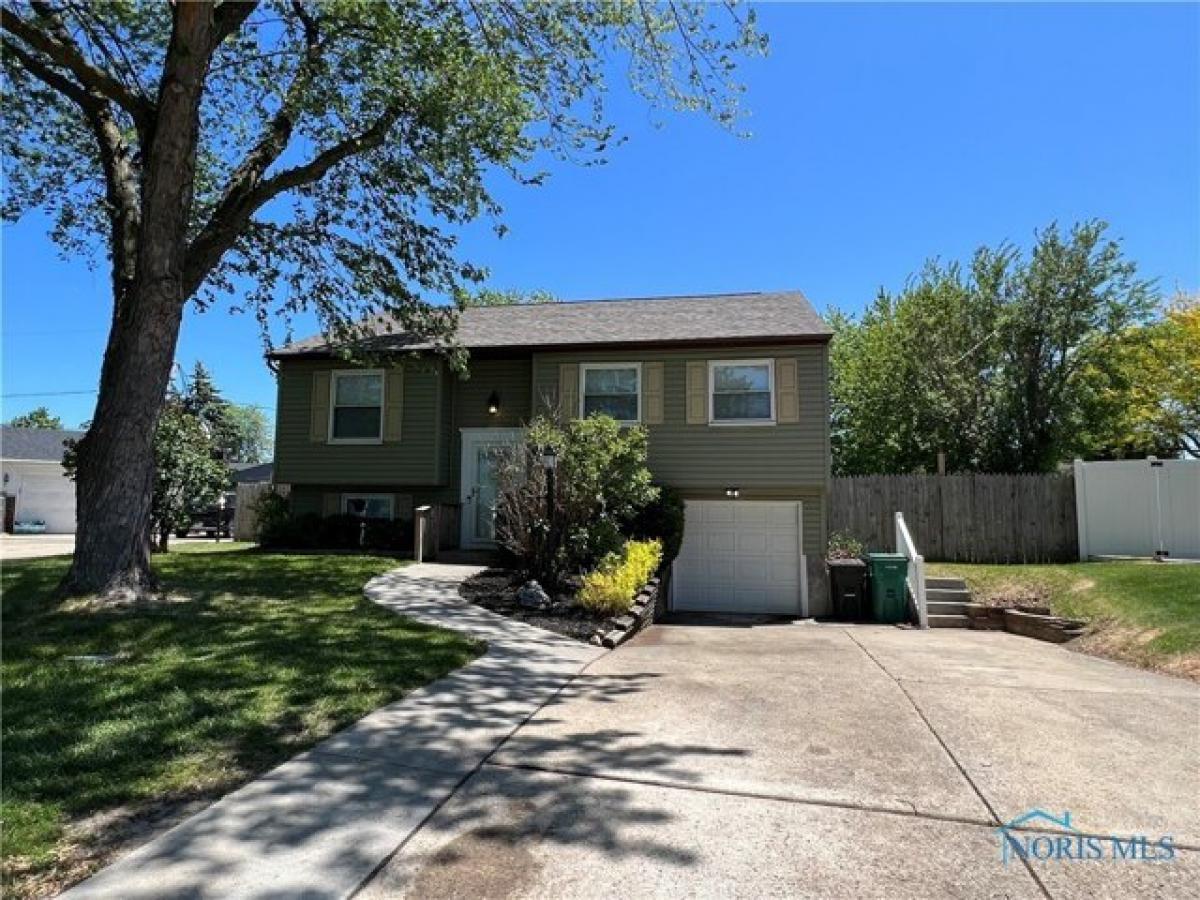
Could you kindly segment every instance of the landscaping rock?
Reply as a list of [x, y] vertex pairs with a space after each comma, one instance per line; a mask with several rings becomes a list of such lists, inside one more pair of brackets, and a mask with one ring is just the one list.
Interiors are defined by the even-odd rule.
[[609, 631], [603, 638], [602, 641], [603, 646], [607, 648], [614, 648], [622, 642], [626, 636], [625, 632], [617, 630]]
[[516, 598], [521, 608], [539, 610], [547, 609], [551, 604], [551, 599], [537, 581], [531, 580], [524, 585], [517, 591]]
[[610, 620], [613, 627], [618, 630], [623, 631], [628, 631], [634, 627], [638, 621], [636, 617], [632, 615], [624, 615]]

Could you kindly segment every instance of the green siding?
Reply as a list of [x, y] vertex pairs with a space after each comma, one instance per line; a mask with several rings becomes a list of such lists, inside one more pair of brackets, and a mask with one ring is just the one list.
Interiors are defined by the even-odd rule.
[[[830, 467], [827, 345], [769, 346], [753, 348], [692, 348], [676, 350], [643, 350], [539, 353], [534, 356], [533, 393], [540, 404], [556, 404], [560, 363], [639, 361], [664, 363], [664, 423], [649, 426], [649, 465], [657, 480], [680, 489], [684, 496], [698, 499], [723, 497], [725, 488], [737, 486], [742, 499], [799, 499], [805, 501], [805, 553], [823, 553], [826, 540], [826, 507]], [[686, 425], [686, 363], [692, 361], [786, 357], [797, 360], [800, 413], [799, 423], [758, 426]]]
[[345, 363], [321, 360], [285, 360], [279, 370], [274, 480], [288, 484], [362, 485], [434, 485], [444, 478], [438, 470], [440, 399], [437, 382], [442, 378], [442, 363], [405, 365], [402, 441], [395, 443], [360, 445], [329, 444], [310, 440], [310, 412], [314, 371], [348, 369]]
[[[451, 398], [448, 408], [453, 412], [447, 426], [446, 455], [445, 462], [448, 474], [445, 502], [458, 502], [461, 461], [461, 428], [508, 428], [524, 426], [531, 416], [531, 359], [528, 354], [516, 357], [472, 359], [469, 364], [469, 377], [464, 380], [453, 374], [446, 376]], [[487, 400], [494, 390], [500, 401], [498, 414], [492, 415], [487, 412]]]
[[[280, 368], [275, 480], [294, 485], [293, 508], [319, 511], [324, 491], [388, 491], [412, 495], [415, 503], [458, 501], [462, 428], [512, 427], [527, 423], [535, 406], [557, 403], [559, 363], [618, 361], [664, 362], [664, 421], [649, 428], [649, 464], [657, 479], [696, 499], [724, 497], [725, 487], [738, 486], [741, 499], [798, 499], [804, 501], [804, 547], [809, 556], [822, 554], [826, 541], [826, 509], [829, 474], [829, 414], [827, 345], [798, 346], [551, 353], [471, 360], [469, 379], [461, 380], [443, 365], [406, 367], [403, 441], [397, 444], [338, 447], [309, 441], [309, 406], [313, 371], [346, 367], [328, 361], [285, 361]], [[797, 424], [762, 426], [714, 426], [685, 424], [685, 373], [688, 360], [794, 357], [799, 375], [800, 420]], [[486, 413], [487, 398], [494, 391], [499, 395], [501, 411], [496, 417]]]

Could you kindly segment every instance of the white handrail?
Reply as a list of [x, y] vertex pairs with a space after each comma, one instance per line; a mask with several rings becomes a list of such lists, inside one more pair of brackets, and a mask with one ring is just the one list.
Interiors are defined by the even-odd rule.
[[917, 551], [916, 546], [906, 525], [902, 512], [896, 511], [895, 519], [896, 552], [905, 555], [909, 561], [907, 577], [907, 584], [917, 612], [919, 628], [928, 628], [926, 598], [924, 559]]

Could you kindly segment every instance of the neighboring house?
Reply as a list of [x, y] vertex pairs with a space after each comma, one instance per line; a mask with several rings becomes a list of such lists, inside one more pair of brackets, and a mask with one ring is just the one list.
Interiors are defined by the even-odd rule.
[[246, 484], [271, 483], [273, 475], [273, 462], [257, 463], [244, 463], [237, 462], [229, 464], [233, 484]]
[[4, 505], [4, 530], [9, 531], [15, 521], [43, 520], [49, 533], [73, 534], [76, 530], [76, 502], [74, 482], [66, 476], [62, 463], [66, 441], [82, 439], [84, 432], [78, 431], [0, 426], [0, 462], [2, 466]]
[[468, 549], [492, 547], [495, 486], [488, 451], [520, 440], [522, 426], [539, 411], [579, 417], [599, 410], [649, 429], [649, 466], [657, 480], [680, 490], [688, 503], [684, 545], [673, 570], [672, 601], [674, 609], [819, 614], [826, 611], [823, 569], [830, 470], [828, 328], [801, 293], [792, 292], [562, 303], [469, 309], [461, 317], [456, 339], [470, 351], [469, 378], [461, 381], [427, 345], [380, 329], [375, 351], [425, 351], [425, 357], [376, 368], [352, 367], [334, 357], [323, 338], [306, 339], [279, 349], [275, 480], [289, 489], [293, 511], [411, 518], [414, 506], [433, 502], [460, 504], [461, 544]]

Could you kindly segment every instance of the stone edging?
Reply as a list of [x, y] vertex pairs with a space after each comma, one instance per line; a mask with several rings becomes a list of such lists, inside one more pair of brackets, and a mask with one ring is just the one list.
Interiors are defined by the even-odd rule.
[[979, 603], [971, 603], [966, 606], [970, 628], [976, 630], [999, 630], [1054, 643], [1063, 643], [1081, 635], [1086, 623], [1049, 614], [1049, 608], [1035, 606], [1017, 607], [994, 607]]
[[660, 599], [665, 593], [662, 589], [662, 579], [655, 577], [649, 580], [637, 594], [629, 610], [625, 613], [605, 620], [589, 639], [590, 644], [613, 649], [628, 640], [657, 618], [662, 605]]

